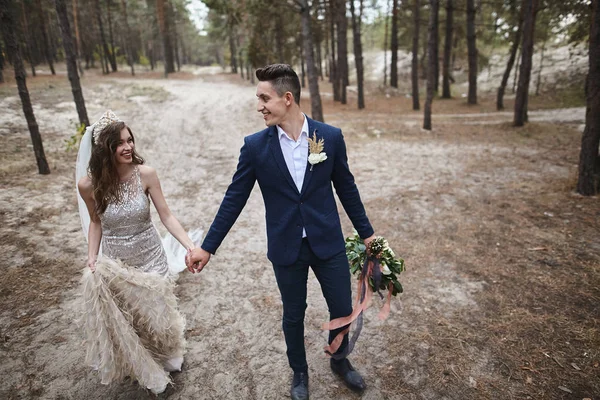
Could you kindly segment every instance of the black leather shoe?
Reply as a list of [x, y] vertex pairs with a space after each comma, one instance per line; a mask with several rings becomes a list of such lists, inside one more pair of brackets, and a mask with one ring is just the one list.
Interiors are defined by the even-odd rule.
[[290, 392], [292, 400], [309, 400], [308, 386], [309, 377], [308, 379], [308, 373], [300, 372], [294, 372], [291, 388], [291, 392]]
[[334, 373], [342, 378], [347, 386], [354, 391], [358, 392], [362, 392], [366, 389], [366, 385], [360, 373], [355, 370], [348, 359], [344, 358], [345, 359], [339, 360], [330, 359], [330, 364], [331, 368]]

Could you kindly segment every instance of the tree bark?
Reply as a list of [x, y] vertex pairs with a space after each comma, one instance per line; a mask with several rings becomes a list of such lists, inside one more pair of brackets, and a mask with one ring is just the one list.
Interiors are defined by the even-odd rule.
[[29, 24], [27, 18], [28, 13], [25, 9], [25, 2], [21, 2], [22, 10], [22, 18], [23, 34], [25, 41], [25, 48], [26, 56], [29, 61], [31, 70], [32, 72], [32, 76], [35, 77], [36, 75], [35, 62], [33, 57], [32, 44], [32, 38], [29, 32]]
[[15, 77], [19, 94], [22, 104], [23, 111], [27, 122], [33, 146], [39, 173], [42, 174], [49, 174], [50, 170], [45, 155], [43, 144], [38, 125], [36, 121], [26, 83], [26, 71], [21, 56], [18, 42], [15, 33], [17, 29], [14, 14], [14, 4], [12, 0], [0, 0], [0, 28], [6, 48], [7, 54], [9, 54], [13, 64]]
[[534, 42], [535, 20], [537, 12], [538, 0], [524, 0], [523, 4], [524, 8], [523, 36], [522, 47], [522, 56], [517, 90], [515, 102], [514, 115], [514, 126], [523, 126], [528, 119], [527, 112], [527, 107], [532, 66], [533, 46]]
[[68, 76], [70, 82], [74, 100], [78, 114], [80, 124], [82, 124], [86, 127], [90, 125], [78, 74], [77, 67], [76, 57], [74, 49], [73, 40], [69, 22], [65, 0], [55, 0], [56, 9], [61, 29], [63, 41], [63, 47], [65, 51]]
[[519, 43], [519, 46], [517, 52], [516, 62], [517, 62], [513, 79], [512, 92], [513, 94], [516, 93], [517, 81], [518, 83], [519, 76], [521, 57], [522, 59], [521, 54], [522, 50], [521, 47], [521, 43]]
[[110, 47], [109, 59], [111, 66], [112, 72], [117, 72], [116, 54], [115, 50], [113, 33], [112, 24], [112, 13], [111, 0], [106, 0], [106, 9], [108, 20], [109, 39]]
[[438, 4], [436, 12], [434, 14], [435, 21], [434, 22], [434, 43], [433, 64], [429, 63], [434, 66], [434, 92], [437, 93], [439, 92], [439, 77], [440, 73], [439, 62], [439, 11], [439, 0], [438, 0]]
[[38, 15], [40, 31], [42, 35], [43, 47], [44, 56], [48, 64], [51, 71], [52, 75], [56, 75], [51, 54], [49, 47], [48, 35], [47, 34], [45, 19], [44, 10], [41, 3], [41, 0], [36, 0], [36, 6]]
[[301, 83], [301, 87], [304, 88], [306, 87], [306, 77], [305, 64], [304, 49], [303, 40], [301, 40], [300, 47], [300, 54], [301, 74], [301, 78], [300, 76]]
[[428, 57], [427, 80], [427, 94], [424, 109], [424, 118], [423, 129], [428, 130], [432, 130], [432, 123], [431, 119], [433, 98], [435, 90], [435, 67], [436, 59], [435, 61], [436, 31], [435, 33], [436, 16], [439, 12], [439, 0], [430, 0], [430, 13], [428, 39]]
[[390, 8], [390, 0], [387, 1], [387, 6], [385, 18], [384, 29], [384, 78], [383, 83], [384, 87], [387, 86], [387, 71], [388, 73], [387, 64], [387, 60], [388, 38], [388, 24]]
[[236, 53], [235, 32], [235, 28], [232, 15], [229, 15], [228, 26], [228, 30], [229, 44], [231, 56], [230, 62], [231, 68], [231, 72], [237, 74], [237, 60]]
[[445, 39], [443, 61], [443, 71], [442, 98], [449, 99], [451, 98], [450, 80], [450, 66], [452, 49], [453, 31], [453, 12], [454, 8], [453, 4], [453, 0], [446, 0], [446, 22]]
[[156, 0], [156, 5], [160, 32], [162, 37], [165, 70], [164, 71], [165, 77], [167, 77], [169, 73], [175, 72], [172, 44], [171, 35], [171, 29], [166, 10], [170, 5], [169, 0]]
[[587, 107], [586, 112], [586, 123], [582, 138], [579, 165], [579, 174], [577, 186], [577, 192], [587, 196], [596, 194], [600, 189], [600, 160], [599, 156], [600, 134], [600, 2], [597, 0], [592, 1], [592, 13], [589, 43], [589, 69], [586, 84]]
[[131, 32], [130, 26], [128, 20], [127, 8], [127, 4], [126, 0], [121, 0], [121, 8], [123, 15], [123, 22], [125, 26], [125, 31], [126, 37], [125, 44], [125, 49], [127, 56], [127, 61], [130, 67], [131, 73], [133, 77], [135, 74], [134, 65], [134, 61], [133, 38]]
[[420, 110], [419, 91], [419, 78], [418, 74], [419, 66], [419, 59], [418, 55], [419, 47], [420, 23], [419, 24], [420, 12], [420, 0], [414, 0], [413, 18], [414, 24], [414, 31], [412, 49], [412, 61], [411, 70], [412, 90], [413, 110]]
[[3, 75], [4, 69], [4, 62], [5, 62], [3, 54], [3, 50], [1, 44], [0, 45], [0, 83], [4, 83], [5, 82], [4, 77], [4, 73]]
[[544, 56], [545, 52], [546, 42], [546, 37], [542, 43], [540, 58], [540, 63], [538, 71], [535, 95], [538, 96], [540, 91], [541, 82], [541, 78], [544, 61]]
[[284, 28], [283, 13], [278, 11], [275, 22], [276, 24], [276, 32], [275, 37], [276, 43], [276, 47], [278, 63], [285, 63], [284, 50], [284, 46], [283, 42], [284, 38]]
[[79, 72], [83, 77], [84, 71], [81, 65], [81, 54], [83, 50], [82, 48], [82, 44], [80, 36], [79, 25], [79, 13], [78, 0], [73, 0], [73, 10], [74, 28], [76, 41], [75, 42], [75, 50], [77, 57], [77, 63]]
[[313, 40], [310, 11], [307, 0], [302, 0], [302, 5], [301, 9], [303, 42], [307, 68], [308, 80], [311, 102], [311, 117], [315, 120], [324, 122], [321, 99], [319, 91], [318, 78], [318, 72], [315, 64], [313, 44]]
[[347, 29], [346, 6], [345, 0], [338, 0], [337, 11], [337, 17], [338, 21], [337, 24], [338, 56], [337, 77], [339, 82], [340, 98], [341, 104], [347, 104], [348, 67], [347, 46]]
[[[102, 45], [103, 50], [104, 54], [103, 57], [101, 54], [101, 64], [102, 62], [102, 58], [107, 59], [109, 58], [109, 49], [107, 44], [102, 20], [101, 16], [102, 12], [100, 5], [100, 0], [94, 0], [95, 11], [99, 27]], [[108, 69], [107, 67], [105, 73], [109, 73]], [[104, 65], [103, 70], [104, 72]]]
[[[519, 48], [521, 39], [523, 19], [523, 7], [521, 10], [518, 22], [518, 26], [511, 46], [510, 53], [506, 68], [499, 88], [497, 94], [497, 110], [504, 110], [503, 98], [510, 75], [512, 69], [516, 58], [517, 52]], [[515, 12], [517, 0], [513, 0], [512, 4], [513, 12]]]
[[361, 34], [361, 22], [363, 14], [363, 0], [360, 0], [360, 8], [358, 16], [355, 13], [354, 1], [350, 0], [350, 6], [352, 19], [353, 37], [353, 48], [355, 59], [356, 72], [357, 76], [358, 104], [358, 109], [365, 109], [364, 90], [364, 73], [362, 49]]
[[468, 74], [469, 85], [468, 86], [468, 104], [477, 104], [477, 79], [478, 69], [477, 65], [478, 51], [476, 45], [475, 19], [476, 15], [476, 11], [474, 3], [474, 0], [467, 0], [467, 25], [466, 29], [467, 33], [468, 57], [468, 65], [469, 69]]
[[337, 6], [336, 4], [338, 0], [329, 0], [330, 8], [329, 7], [330, 24], [331, 46], [331, 58], [330, 79], [332, 83], [332, 88], [334, 101], [340, 101], [340, 88], [338, 75], [339, 73], [338, 68], [338, 64], [336, 54], [336, 32]]
[[398, 0], [393, 0], [392, 3], [391, 37], [390, 38], [391, 54], [390, 77], [390, 86], [398, 89], [398, 72], [397, 68], [398, 56], [398, 6]]

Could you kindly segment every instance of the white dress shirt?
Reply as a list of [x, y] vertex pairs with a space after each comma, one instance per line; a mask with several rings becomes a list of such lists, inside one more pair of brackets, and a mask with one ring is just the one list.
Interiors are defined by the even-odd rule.
[[[290, 135], [286, 132], [278, 125], [276, 126], [278, 133], [280, 146], [289, 172], [296, 185], [299, 192], [301, 192], [308, 160], [308, 124], [306, 116], [303, 113], [304, 119], [301, 134], [297, 141], [293, 140]], [[303, 228], [302, 238], [306, 237], [306, 230]]]

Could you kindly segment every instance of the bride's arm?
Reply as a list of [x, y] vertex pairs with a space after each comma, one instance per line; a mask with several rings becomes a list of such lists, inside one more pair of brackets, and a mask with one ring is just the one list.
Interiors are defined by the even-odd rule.
[[78, 183], [78, 190], [87, 207], [90, 217], [90, 222], [88, 234], [88, 256], [87, 265], [94, 272], [101, 241], [102, 233], [101, 222], [95, 210], [95, 202], [93, 196], [93, 189], [91, 181], [88, 177], [83, 177]]
[[139, 166], [139, 168], [143, 183], [146, 188], [163, 224], [172, 235], [188, 250], [194, 249], [195, 247], [192, 241], [175, 216], [171, 212], [164, 197], [157, 174], [155, 169], [147, 166]]

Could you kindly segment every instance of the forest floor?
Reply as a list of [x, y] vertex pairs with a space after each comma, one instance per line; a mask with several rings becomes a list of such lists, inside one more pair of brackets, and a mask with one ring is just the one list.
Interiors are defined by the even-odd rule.
[[[558, 103], [546, 96], [530, 98], [531, 122], [518, 130], [511, 125], [512, 113], [495, 113], [493, 96], [482, 95], [478, 106], [467, 106], [464, 98], [434, 101], [433, 132], [421, 131], [422, 113], [411, 111], [411, 99], [371, 90], [365, 111], [355, 110], [355, 94], [349, 93], [349, 105], [333, 104], [328, 84], [322, 86], [326, 122], [344, 129], [350, 163], [373, 227], [406, 262], [407, 271], [400, 277], [406, 292], [393, 299], [391, 316], [383, 323], [377, 319], [378, 300], [367, 313], [363, 332], [351, 359], [369, 384], [363, 399], [600, 399], [600, 206], [598, 198], [574, 194], [584, 108], [555, 111]], [[0, 358], [0, 399], [147, 399], [155, 397], [130, 381], [104, 386], [84, 362], [83, 334], [75, 319], [81, 298], [77, 289], [87, 250], [78, 215], [74, 183], [75, 151], [66, 151], [66, 141], [75, 131], [76, 113], [66, 76], [41, 75], [27, 81], [52, 174], [38, 175], [26, 125], [14, 83], [0, 84]], [[280, 298], [266, 253], [264, 206], [257, 186], [237, 223], [202, 274], [181, 273], [176, 291], [186, 321], [187, 352], [183, 372], [173, 374], [174, 385], [158, 397], [173, 399], [273, 399], [289, 397], [290, 377], [282, 331]], [[95, 120], [107, 109], [112, 109], [132, 127], [139, 152], [158, 170], [168, 203], [185, 228], [209, 228], [234, 170], [244, 136], [262, 129], [262, 120], [256, 110], [255, 87], [238, 77], [202, 69], [203, 73], [181, 72], [165, 80], [159, 74], [143, 73], [134, 78], [122, 73], [103, 77], [89, 71], [82, 80], [90, 120]], [[305, 327], [312, 399], [358, 399], [330, 371], [322, 349], [327, 336], [319, 327], [327, 318], [326, 304], [311, 272]], [[340, 206], [344, 231], [349, 236], [353, 228]], [[308, 113], [309, 98], [304, 94], [302, 103]], [[154, 214], [160, 233], [166, 232]], [[512, 109], [512, 100], [506, 99], [507, 111]]]

